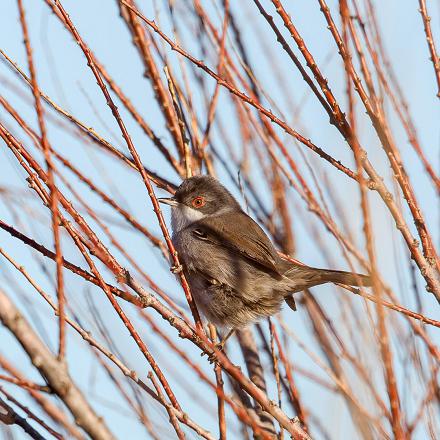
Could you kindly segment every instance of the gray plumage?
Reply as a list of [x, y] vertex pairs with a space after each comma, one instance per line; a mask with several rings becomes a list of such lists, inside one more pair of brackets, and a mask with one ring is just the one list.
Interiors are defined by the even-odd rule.
[[268, 237], [256, 222], [244, 212], [233, 196], [214, 178], [207, 176], [198, 176], [184, 180], [172, 198], [158, 200], [172, 206], [172, 241], [177, 251], [192, 292], [198, 307], [210, 322], [225, 328], [241, 328], [261, 318], [273, 315], [279, 311], [284, 299], [292, 309], [295, 306], [292, 294], [317, 285], [329, 282], [351, 285], [370, 285], [370, 280], [368, 276], [347, 272], [319, 269], [292, 263], [281, 258]]

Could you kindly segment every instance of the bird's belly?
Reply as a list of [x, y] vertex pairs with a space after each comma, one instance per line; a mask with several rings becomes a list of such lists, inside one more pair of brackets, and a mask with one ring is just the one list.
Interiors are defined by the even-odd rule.
[[200, 311], [209, 321], [221, 327], [234, 328], [241, 328], [264, 317], [270, 316], [278, 312], [281, 306], [284, 296], [288, 293], [281, 281], [230, 250], [218, 247], [206, 242], [190, 240], [181, 233], [173, 238], [180, 259], [183, 264], [191, 290]]
[[188, 272], [188, 278], [190, 282], [190, 287], [196, 303], [200, 311], [207, 320], [222, 328], [242, 328], [260, 319], [273, 315], [279, 311], [284, 297], [269, 286], [261, 286], [250, 292], [237, 291], [230, 286], [219, 282], [214, 279], [208, 280], [204, 277], [196, 273]]

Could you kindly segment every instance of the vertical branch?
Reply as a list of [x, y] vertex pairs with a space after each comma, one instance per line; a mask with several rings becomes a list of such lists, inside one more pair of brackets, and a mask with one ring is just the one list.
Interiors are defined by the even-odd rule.
[[[209, 104], [208, 113], [205, 130], [203, 136], [200, 146], [201, 155], [204, 156], [205, 154], [205, 149], [209, 141], [210, 131], [214, 120], [219, 94], [220, 87], [219, 83], [216, 83], [215, 89], [212, 97]], [[224, 66], [225, 58], [225, 49], [227, 33], [229, 21], [229, 0], [223, 0], [224, 6], [224, 16], [222, 28], [222, 32], [220, 42], [218, 59], [217, 70], [219, 73], [219, 75], [222, 75]]]
[[[348, 101], [348, 117], [350, 126], [352, 131], [356, 136], [356, 121], [355, 106], [353, 90], [350, 73], [350, 67], [348, 62], [348, 58], [344, 58], [344, 69], [346, 84], [346, 93]], [[350, 14], [349, 9], [347, 4], [347, 0], [339, 0], [339, 8], [342, 24], [342, 36], [344, 44], [349, 52], [349, 40], [348, 25], [350, 18]]]
[[[273, 370], [277, 387], [278, 401], [278, 405], [282, 408], [282, 388], [279, 367], [279, 363], [278, 358], [275, 351], [275, 346], [274, 333], [275, 327], [271, 318], [269, 318], [270, 340], [270, 351], [272, 359]], [[282, 427], [280, 427], [280, 431], [278, 436], [280, 440], [284, 440], [284, 433]], [[258, 329], [261, 330], [262, 335], [262, 329], [260, 328]]]
[[164, 70], [167, 79], [169, 91], [177, 120], [183, 147], [183, 155], [185, 166], [186, 176], [184, 177], [188, 178], [192, 176], [192, 162], [191, 151], [189, 147], [189, 140], [187, 135], [186, 137], [185, 125], [183, 113], [176, 92], [174, 82], [170, 75], [169, 68], [165, 65]]
[[[226, 429], [225, 406], [224, 400], [221, 394], [224, 394], [224, 380], [223, 382], [221, 367], [215, 362], [214, 371], [216, 379], [217, 389], [217, 399], [218, 413], [219, 435], [219, 440], [226, 440], [226, 435], [227, 429]], [[211, 324], [209, 324], [210, 337], [214, 344], [217, 340], [217, 332], [215, 326]]]
[[58, 355], [60, 360], [64, 360], [66, 347], [65, 324], [64, 318], [65, 300], [62, 263], [62, 256], [59, 227], [58, 202], [58, 195], [54, 180], [53, 169], [54, 167], [50, 151], [50, 146], [48, 141], [44, 119], [44, 115], [33, 59], [32, 51], [29, 38], [24, 9], [22, 0], [17, 0], [19, 9], [20, 19], [31, 79], [32, 88], [40, 133], [47, 169], [49, 193], [49, 206], [51, 211], [52, 225], [56, 256], [57, 292], [60, 313], [59, 316], [59, 342]]
[[437, 97], [440, 98], [440, 58], [437, 54], [434, 39], [432, 33], [430, 22], [431, 18], [428, 14], [426, 4], [426, 0], [419, 0], [419, 11], [422, 17], [426, 39], [431, 57], [431, 60], [433, 64], [434, 72], [436, 78], [438, 91], [437, 93]]
[[[340, 358], [332, 347], [330, 335], [324, 326], [323, 321], [319, 315], [319, 307], [311, 292], [307, 290], [307, 293], [304, 297], [304, 303], [307, 309], [308, 314], [316, 336], [319, 341], [319, 348], [324, 351], [325, 355], [333, 373], [335, 382], [338, 386], [342, 395], [345, 399], [349, 411], [357, 432], [359, 433], [361, 437], [367, 440], [371, 440], [375, 439], [372, 427], [373, 423], [370, 417], [366, 417], [366, 414], [360, 406], [355, 398], [353, 393], [347, 385], [344, 377], [344, 373]], [[386, 432], [378, 427], [379, 431]]]
[[[244, 329], [236, 332], [250, 378], [257, 387], [265, 393], [267, 393], [267, 386], [261, 361], [253, 334], [250, 329]], [[265, 412], [257, 403], [256, 412], [265, 431], [272, 435], [276, 435], [275, 427], [272, 419], [267, 412]]]
[[292, 373], [290, 363], [286, 356], [277, 332], [275, 326], [273, 326], [273, 333], [280, 357], [283, 364], [289, 386], [289, 390], [291, 394], [292, 401], [298, 417], [303, 425], [305, 430], [308, 430], [308, 421], [306, 412], [304, 409], [300, 399], [298, 390], [295, 383]]
[[174, 429], [179, 440], [185, 440], [185, 436], [178, 423], [177, 417], [176, 416], [172, 411], [171, 407], [167, 405], [166, 406], [166, 401], [161, 390], [159, 385], [152, 372], [148, 372], [148, 377], [151, 381], [156, 391], [159, 398], [165, 405], [165, 406], [170, 418], [170, 422], [172, 425]]
[[[378, 319], [378, 327], [380, 350], [385, 373], [385, 380], [387, 388], [391, 411], [392, 419], [391, 423], [394, 435], [397, 440], [406, 438], [403, 429], [403, 422], [397, 385], [395, 375], [388, 331], [386, 320], [386, 316], [382, 302], [382, 288], [379, 279], [379, 273], [377, 267], [376, 255], [374, 247], [374, 239], [371, 218], [370, 209], [367, 196], [367, 184], [363, 172], [363, 167], [361, 155], [361, 150], [358, 142], [354, 139], [353, 146], [353, 153], [357, 169], [359, 180], [358, 180], [361, 199], [361, 208], [363, 215], [363, 228], [370, 266], [372, 282], [373, 292], [377, 300], [376, 304], [376, 308]], [[344, 67], [348, 70], [349, 66], [347, 62]], [[344, 11], [345, 15], [348, 12]]]
[[[175, 113], [160, 77], [159, 70], [154, 61], [150, 48], [151, 43], [138, 19], [130, 7], [124, 7], [118, 2], [122, 16], [130, 30], [132, 34], [134, 44], [138, 50], [145, 68], [145, 76], [150, 79], [157, 102], [166, 121], [167, 126], [177, 149], [181, 156], [184, 156], [183, 142]], [[130, 0], [130, 6], [136, 7], [134, 0]]]

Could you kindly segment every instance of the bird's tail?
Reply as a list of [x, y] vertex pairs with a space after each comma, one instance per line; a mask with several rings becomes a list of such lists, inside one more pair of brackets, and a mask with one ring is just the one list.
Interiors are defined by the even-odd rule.
[[294, 310], [296, 310], [295, 302], [292, 294], [315, 286], [327, 283], [338, 283], [353, 286], [362, 286], [366, 287], [371, 286], [371, 277], [367, 275], [343, 271], [312, 268], [312, 267], [296, 265], [287, 271], [284, 275], [291, 280], [291, 289], [289, 293], [285, 298], [287, 304]]
[[292, 289], [289, 293], [299, 292], [305, 289], [327, 283], [337, 283], [346, 284], [350, 286], [371, 286], [371, 277], [368, 275], [363, 275], [351, 272], [346, 272], [339, 270], [321, 269], [317, 269], [313, 267], [295, 265], [283, 275], [291, 281], [290, 286]]
[[309, 268], [314, 271], [314, 275], [310, 281], [312, 283], [307, 287], [312, 287], [317, 285], [330, 282], [335, 283], [339, 283], [352, 286], [362, 286], [366, 287], [371, 286], [371, 277], [367, 275], [343, 271]]

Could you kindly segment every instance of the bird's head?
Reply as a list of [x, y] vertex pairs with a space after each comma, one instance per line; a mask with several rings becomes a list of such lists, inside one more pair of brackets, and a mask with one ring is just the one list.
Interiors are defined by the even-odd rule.
[[227, 189], [217, 180], [210, 176], [196, 176], [185, 179], [178, 188], [173, 197], [157, 199], [160, 202], [170, 205], [172, 209], [172, 223], [173, 231], [177, 232], [194, 222], [210, 216], [221, 214], [230, 211], [241, 211], [240, 205]]

